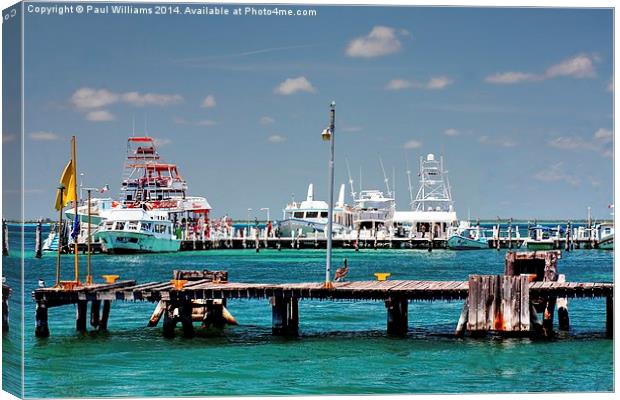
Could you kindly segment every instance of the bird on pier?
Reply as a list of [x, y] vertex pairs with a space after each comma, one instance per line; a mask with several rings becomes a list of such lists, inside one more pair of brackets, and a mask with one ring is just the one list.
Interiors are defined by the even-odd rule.
[[41, 288], [45, 288], [46, 285], [44, 280], [42, 279], [38, 279], [38, 287]]
[[348, 274], [349, 270], [347, 260], [345, 257], [344, 261], [344, 265], [336, 270], [334, 278], [335, 281], [338, 282], [342, 281]]

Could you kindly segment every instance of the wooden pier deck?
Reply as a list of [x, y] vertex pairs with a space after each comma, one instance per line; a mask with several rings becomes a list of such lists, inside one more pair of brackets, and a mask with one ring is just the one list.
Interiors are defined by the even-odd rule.
[[[504, 322], [511, 313], [515, 326], [495, 328], [506, 331], [531, 331], [530, 320], [536, 322], [535, 311], [530, 310], [529, 302], [552, 299], [555, 306], [555, 298], [584, 298], [607, 297], [607, 328], [609, 333], [613, 324], [613, 283], [543, 281], [530, 283], [527, 275], [509, 277], [496, 275], [486, 276], [473, 275], [466, 281], [399, 280], [335, 282], [332, 288], [325, 288], [322, 282], [278, 283], [213, 282], [213, 278], [185, 281], [183, 288], [175, 288], [176, 281], [162, 281], [139, 284], [132, 280], [108, 284], [99, 284], [68, 290], [57, 288], [43, 288], [33, 291], [33, 298], [37, 304], [37, 336], [49, 336], [47, 324], [47, 309], [76, 303], [78, 309], [76, 327], [80, 331], [86, 331], [86, 303], [91, 302], [91, 324], [99, 329], [106, 329], [111, 301], [145, 301], [158, 303], [159, 315], [157, 310], [151, 319], [157, 321], [164, 314], [164, 336], [174, 336], [174, 328], [177, 322], [182, 322], [186, 336], [193, 336], [192, 311], [198, 307], [206, 308], [204, 319], [221, 318], [222, 307], [226, 306], [226, 299], [269, 299], [272, 307], [274, 334], [298, 334], [298, 300], [370, 300], [385, 301], [388, 312], [388, 332], [396, 334], [407, 333], [408, 301], [467, 300], [459, 325], [466, 324], [471, 331], [482, 330], [493, 330], [494, 322], [487, 323], [476, 316], [481, 312], [489, 314], [487, 310], [490, 304], [498, 303], [493, 309]], [[477, 285], [476, 294], [469, 293], [473, 281]], [[103, 302], [103, 315], [99, 316], [99, 306]], [[479, 282], [492, 282], [487, 286]], [[527, 304], [519, 309], [519, 304]]]

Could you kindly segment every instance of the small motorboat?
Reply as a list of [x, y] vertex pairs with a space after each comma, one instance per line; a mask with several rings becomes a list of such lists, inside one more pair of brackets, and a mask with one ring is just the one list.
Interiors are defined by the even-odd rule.
[[466, 250], [489, 249], [489, 243], [484, 230], [479, 226], [471, 227], [467, 226], [460, 226], [456, 231], [449, 236], [447, 243], [447, 248], [454, 250]]

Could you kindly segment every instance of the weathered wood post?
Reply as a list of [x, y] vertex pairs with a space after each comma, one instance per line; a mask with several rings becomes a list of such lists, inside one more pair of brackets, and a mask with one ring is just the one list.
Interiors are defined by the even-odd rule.
[[87, 328], [86, 320], [87, 308], [87, 301], [83, 300], [79, 300], [76, 304], [76, 330], [79, 332], [86, 332]]
[[408, 302], [406, 298], [391, 296], [384, 302], [387, 310], [387, 333], [391, 335], [406, 335], [408, 331]]
[[12, 290], [8, 285], [2, 284], [2, 332], [9, 332], [9, 305], [8, 301], [11, 294]]
[[174, 338], [177, 321], [175, 314], [175, 306], [171, 304], [166, 304], [166, 308], [164, 313], [163, 328], [163, 336], [166, 338]]
[[37, 223], [35, 230], [35, 257], [37, 258], [41, 258], [42, 256], [42, 224], [40, 219]]
[[508, 228], [508, 248], [511, 249], [512, 249], [513, 245], [512, 244], [512, 218], [509, 219]]
[[8, 229], [8, 225], [6, 219], [3, 219], [2, 222], [2, 252], [3, 256], [8, 256], [9, 254], [9, 250]]
[[98, 330], [101, 331], [105, 331], [107, 330], [110, 311], [111, 305], [111, 301], [109, 300], [104, 300], [103, 303], [102, 311], [98, 326]]
[[568, 252], [570, 251], [571, 233], [571, 222], [569, 221], [568, 220], [566, 228], [565, 243], [565, 251]]
[[164, 313], [165, 312], [167, 303], [165, 301], [161, 300], [160, 300], [156, 306], [156, 307], [147, 325], [149, 327], [153, 327], [157, 326], [158, 323]]
[[270, 298], [270, 303], [272, 307], [272, 334], [277, 335], [298, 336], [298, 323], [299, 319], [298, 314], [298, 298], [294, 298], [274, 297], [276, 296]]
[[206, 311], [203, 316], [202, 325], [207, 328], [212, 326], [218, 329], [224, 328], [226, 322], [224, 316], [225, 299], [223, 299], [220, 302], [212, 300], [207, 300], [204, 308]]
[[99, 300], [93, 300], [91, 303], [90, 324], [93, 328], [97, 328], [99, 326], [100, 316], [100, 311], [101, 301]]
[[613, 338], [613, 303], [613, 296], [607, 296], [606, 299], [606, 336], [609, 338]]
[[501, 243], [500, 239], [501, 237], [501, 221], [499, 217], [498, 216], [497, 231], [497, 236], [496, 247], [497, 251], [500, 251]]
[[48, 325], [48, 309], [46, 304], [42, 302], [37, 302], [36, 306], [35, 317], [35, 336], [39, 338], [45, 338], [49, 337], [50, 333]]
[[183, 332], [185, 338], [192, 338], [194, 335], [193, 323], [192, 318], [192, 312], [193, 306], [191, 301], [183, 301], [179, 308], [179, 316], [178, 318], [182, 324]]
[[[570, 323], [568, 309], [568, 301], [566, 297], [562, 297], [557, 299], [558, 326], [559, 330], [564, 331], [568, 331], [569, 329]], [[565, 275], [561, 273], [558, 277], [558, 282], [565, 282]]]

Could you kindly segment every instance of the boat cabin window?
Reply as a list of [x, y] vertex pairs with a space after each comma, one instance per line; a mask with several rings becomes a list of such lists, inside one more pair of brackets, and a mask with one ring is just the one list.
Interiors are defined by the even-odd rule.
[[112, 230], [114, 225], [114, 222], [112, 221], [107, 221], [105, 224], [105, 229], [108, 230]]
[[295, 212], [294, 214], [294, 218], [304, 218], [304, 212]]
[[155, 224], [154, 229], [155, 232], [158, 233], [164, 233], [166, 230], [166, 226], [161, 224]]
[[320, 214], [322, 218], [327, 218], [328, 216], [328, 212], [326, 211], [322, 212]]
[[151, 232], [153, 229], [152, 223], [144, 222], [141, 225], [141, 229], [144, 231]]
[[307, 218], [317, 218], [318, 216], [318, 212], [307, 212], [306, 215]]
[[128, 224], [128, 230], [138, 230], [138, 221], [129, 221]]
[[116, 230], [124, 230], [125, 226], [125, 222], [124, 221], [122, 222], [118, 221], [120, 222], [116, 222]]

